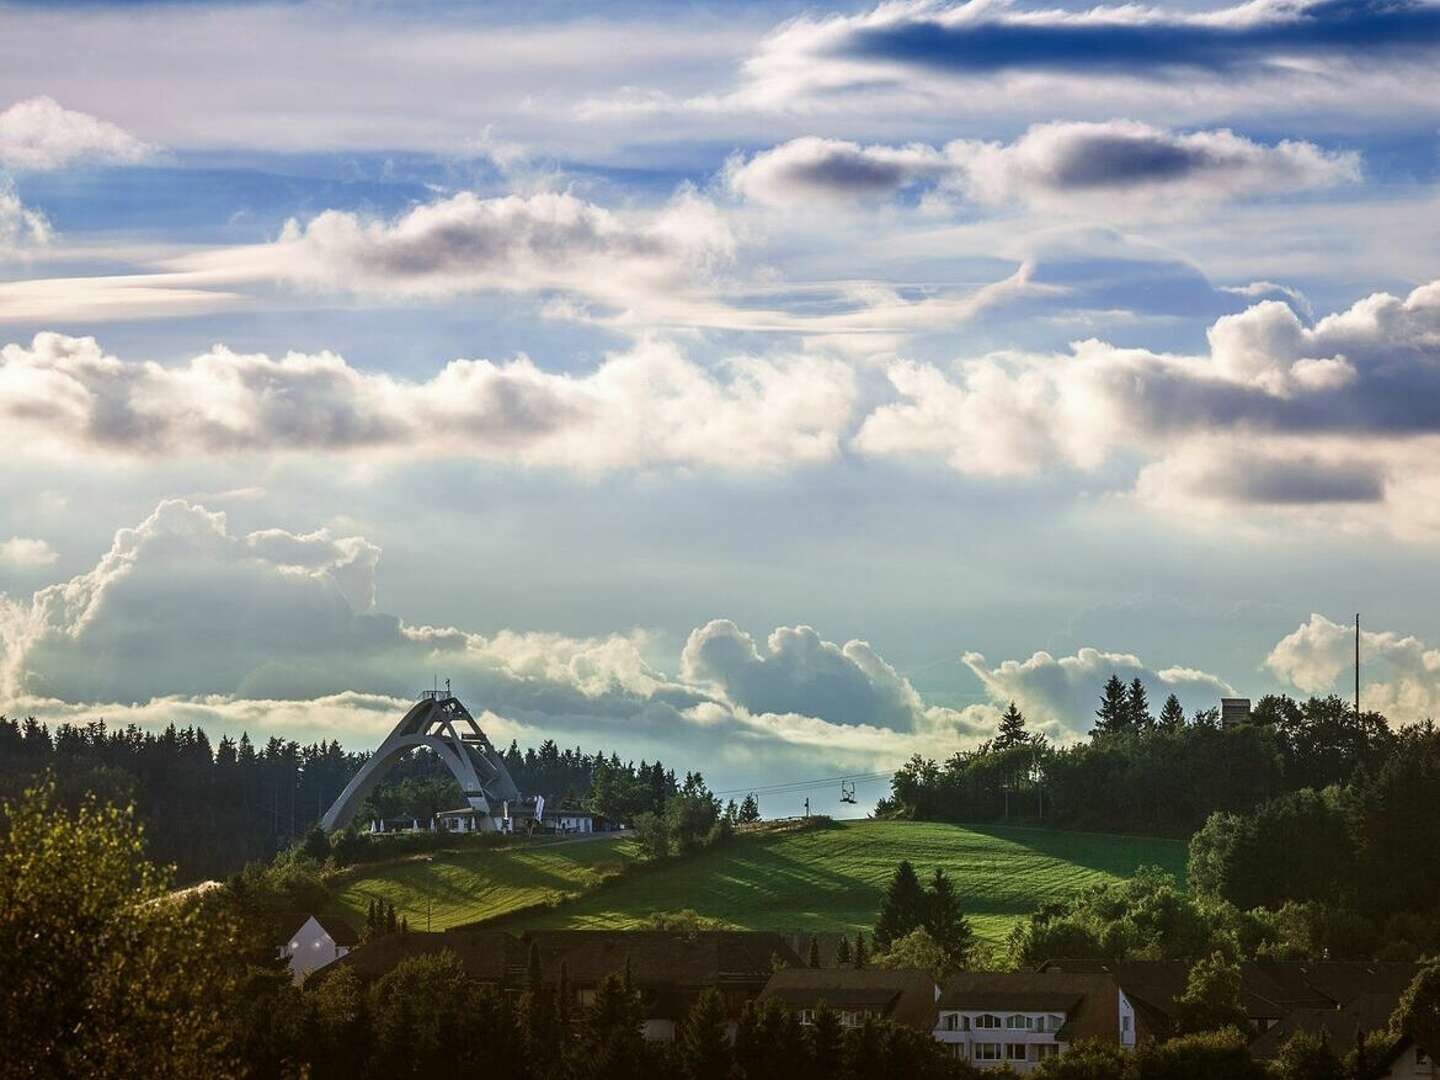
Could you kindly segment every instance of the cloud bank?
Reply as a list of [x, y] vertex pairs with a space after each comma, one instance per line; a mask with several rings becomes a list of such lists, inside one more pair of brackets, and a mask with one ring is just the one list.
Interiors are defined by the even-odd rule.
[[[1393, 722], [1429, 719], [1440, 715], [1440, 650], [1412, 635], [1361, 629], [1362, 708], [1383, 713]], [[1307, 695], [1338, 691], [1349, 697], [1354, 659], [1353, 626], [1341, 624], [1314, 612], [1307, 621], [1277, 643], [1265, 662], [1266, 669]]]
[[716, 371], [702, 367], [665, 343], [649, 343], [607, 358], [587, 375], [547, 373], [523, 356], [507, 362], [457, 359], [423, 384], [359, 371], [334, 354], [244, 355], [219, 347], [178, 367], [122, 360], [103, 352], [94, 339], [43, 333], [29, 345], [0, 348], [0, 419], [61, 455], [124, 454], [145, 457], [185, 452], [206, 454], [314, 452], [469, 458], [588, 471], [669, 465], [748, 469], [834, 458], [855, 397], [852, 371], [841, 362], [816, 356], [736, 357]]
[[1260, 194], [1283, 195], [1360, 180], [1360, 158], [1353, 152], [1328, 152], [1305, 141], [1282, 141], [1269, 147], [1225, 129], [1180, 133], [1129, 120], [1035, 124], [1013, 144], [957, 140], [941, 148], [918, 144], [896, 147], [805, 137], [727, 164], [725, 179], [732, 191], [754, 201], [777, 206], [804, 205], [818, 199], [835, 202], [889, 197], [924, 185], [987, 205], [1018, 202], [1066, 204], [1109, 196], [1164, 198], [1206, 201]]

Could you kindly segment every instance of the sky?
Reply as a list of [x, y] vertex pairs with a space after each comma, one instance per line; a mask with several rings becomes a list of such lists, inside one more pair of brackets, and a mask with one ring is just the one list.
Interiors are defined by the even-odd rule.
[[[789, 4], [0, 3], [0, 712], [58, 721], [183, 725], [372, 748], [419, 690], [447, 677], [496, 743], [556, 741], [701, 770], [717, 790], [890, 770], [916, 752], [940, 759], [987, 739], [1010, 700], [1057, 744], [1083, 737], [1111, 672], [1200, 710], [1229, 695], [1349, 693], [1354, 613], [1361, 612], [1365, 702], [1399, 724], [1434, 715], [1440, 696], [1440, 613], [1431, 600], [1440, 510], [1440, 4], [1408, 0], [1115, 5], [898, 0], [876, 6]], [[768, 815], [837, 807], [838, 783], [761, 799]], [[883, 780], [861, 786], [861, 812], [886, 789]]]

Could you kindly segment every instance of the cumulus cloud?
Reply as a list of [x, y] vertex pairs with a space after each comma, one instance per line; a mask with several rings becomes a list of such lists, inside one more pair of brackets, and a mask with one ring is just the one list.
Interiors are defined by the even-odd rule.
[[[493, 736], [584, 738], [588, 745], [665, 747], [761, 768], [812, 766], [816, 755], [844, 767], [889, 767], [916, 752], [960, 747], [993, 721], [993, 710], [955, 711], [925, 706], [905, 679], [863, 642], [829, 645], [807, 627], [779, 628], [764, 658], [733, 624], [712, 622], [693, 633], [680, 676], [666, 675], [646, 658], [651, 642], [640, 630], [587, 639], [542, 632], [502, 631], [484, 636], [457, 628], [409, 624], [370, 608], [379, 550], [362, 538], [272, 529], [234, 535], [224, 514], [170, 499], [136, 527], [122, 530], [92, 570], [23, 599], [0, 597], [0, 702], [56, 719], [200, 723], [345, 739], [363, 746], [391, 724], [416, 686], [434, 672], [450, 676]], [[750, 645], [751, 664], [735, 663], [736, 647]]]
[[1175, 497], [1187, 493], [1233, 504], [1287, 506], [1384, 501], [1399, 519], [1411, 514], [1409, 500], [1396, 497], [1397, 483], [1415, 484], [1414, 469], [1433, 478], [1433, 447], [1440, 434], [1440, 416], [1431, 405], [1440, 389], [1440, 288], [1440, 281], [1415, 289], [1405, 299], [1381, 292], [1307, 326], [1286, 303], [1265, 301], [1216, 321], [1210, 329], [1208, 355], [1184, 356], [1121, 348], [1095, 339], [1075, 343], [1067, 357], [997, 355], [959, 364], [951, 374], [929, 365], [896, 361], [888, 372], [899, 399], [868, 414], [853, 442], [862, 453], [879, 456], [940, 456], [963, 473], [1012, 476], [1056, 467], [1094, 469], [1124, 451], [1150, 459], [1138, 489], [1145, 495]]
[[[1421, 720], [1440, 715], [1440, 650], [1412, 635], [1361, 629], [1362, 683], [1362, 708], [1381, 712], [1394, 723]], [[1307, 695], [1349, 689], [1354, 659], [1354, 626], [1341, 624], [1315, 612], [1307, 620], [1277, 643], [1264, 663], [1266, 668]]]
[[823, 640], [811, 626], [781, 627], [771, 634], [762, 652], [752, 637], [729, 620], [714, 620], [691, 632], [682, 656], [682, 677], [691, 682], [715, 687], [726, 699], [752, 712], [812, 714], [843, 723], [912, 731], [928, 710], [910, 684], [864, 641], [853, 640], [840, 645]]
[[0, 175], [0, 258], [31, 247], [42, 246], [49, 242], [51, 235], [49, 223], [42, 213], [23, 204], [11, 183]]
[[155, 149], [115, 125], [85, 113], [66, 109], [50, 97], [40, 96], [16, 103], [0, 113], [0, 167], [29, 171], [50, 171], [78, 164], [136, 164], [151, 156]]
[[1145, 686], [1155, 713], [1169, 694], [1174, 693], [1188, 709], [1215, 707], [1220, 697], [1236, 693], [1226, 681], [1202, 671], [1180, 667], [1157, 669], [1147, 666], [1136, 655], [1081, 648], [1074, 655], [1057, 658], [1042, 650], [1023, 661], [1007, 660], [992, 669], [980, 653], [965, 653], [964, 661], [997, 704], [1014, 700], [1023, 713], [1060, 739], [1085, 735], [1093, 725], [1094, 712], [1104, 684], [1113, 673], [1128, 683], [1138, 677]]
[[11, 344], [0, 350], [0, 413], [12, 431], [23, 430], [58, 453], [120, 452], [133, 455], [309, 451], [474, 458], [585, 470], [668, 465], [761, 468], [834, 457], [854, 402], [853, 374], [845, 363], [817, 356], [735, 357], [714, 371], [689, 360], [674, 346], [653, 341], [608, 357], [587, 375], [552, 374], [523, 357], [506, 362], [458, 359], [422, 384], [361, 372], [334, 354], [244, 355], [219, 347], [178, 367], [122, 360], [103, 352], [94, 339], [38, 334], [29, 348]]
[[1261, 194], [1288, 194], [1360, 179], [1360, 158], [1356, 152], [1328, 152], [1308, 142], [1285, 140], [1272, 146], [1258, 143], [1227, 130], [1174, 132], [1130, 120], [1036, 124], [1013, 143], [956, 140], [939, 149], [921, 144], [891, 147], [808, 137], [795, 140], [745, 159], [733, 158], [726, 167], [726, 181], [733, 192], [771, 205], [802, 205], [817, 199], [835, 201], [894, 195], [904, 189], [926, 185], [982, 203], [1037, 202], [1067, 204], [1082, 200], [1124, 197], [1117, 209], [1133, 208], [1134, 196], [1201, 201]]
[[249, 248], [225, 250], [189, 260], [189, 267], [203, 274], [237, 280], [282, 280], [317, 289], [406, 296], [444, 296], [483, 290], [568, 289], [623, 303], [630, 293], [696, 279], [727, 263], [735, 245], [725, 221], [708, 202], [684, 193], [658, 214], [635, 220], [563, 192], [485, 198], [467, 191], [412, 208], [393, 220], [367, 220], [354, 213], [328, 209], [304, 224], [291, 220], [277, 241]]
[[5, 563], [22, 568], [32, 568], [49, 566], [58, 560], [59, 556], [44, 539], [13, 537], [0, 543], [0, 563]]

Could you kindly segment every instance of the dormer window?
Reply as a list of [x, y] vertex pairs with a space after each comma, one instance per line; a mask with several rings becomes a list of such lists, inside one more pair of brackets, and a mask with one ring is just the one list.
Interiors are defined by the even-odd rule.
[[1000, 1017], [992, 1014], [981, 1014], [975, 1018], [974, 1025], [977, 1029], [997, 1029], [1003, 1026]]
[[1008, 1030], [1032, 1030], [1033, 1022], [1029, 1016], [1018, 1014], [1013, 1014], [1007, 1017], [1006, 1026]]

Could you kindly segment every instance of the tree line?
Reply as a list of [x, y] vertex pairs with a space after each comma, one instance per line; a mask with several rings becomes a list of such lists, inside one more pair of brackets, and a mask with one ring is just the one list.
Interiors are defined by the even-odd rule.
[[[49, 726], [29, 717], [22, 722], [0, 715], [0, 797], [16, 795], [45, 773], [54, 776], [60, 802], [76, 808], [89, 794], [116, 806], [135, 805], [153, 859], [176, 866], [180, 881], [227, 877], [254, 860], [267, 860], [304, 838], [370, 755], [345, 751], [336, 740], [306, 744], [274, 737], [257, 746], [246, 733], [214, 743], [202, 728], [169, 726], [158, 732], [97, 722]], [[549, 739], [522, 751], [514, 740], [502, 755], [518, 788], [525, 794], [543, 794], [554, 809], [586, 809], [625, 823], [644, 813], [661, 814], [687, 782], [660, 761], [623, 762], [617, 754], [560, 748]], [[362, 824], [374, 818], [429, 819], [438, 811], [463, 805], [458, 786], [438, 756], [421, 749], [399, 760], [368, 798], [357, 819]], [[760, 815], [753, 799], [730, 815], [733, 821], [755, 820]], [[691, 842], [684, 823], [672, 843]]]

